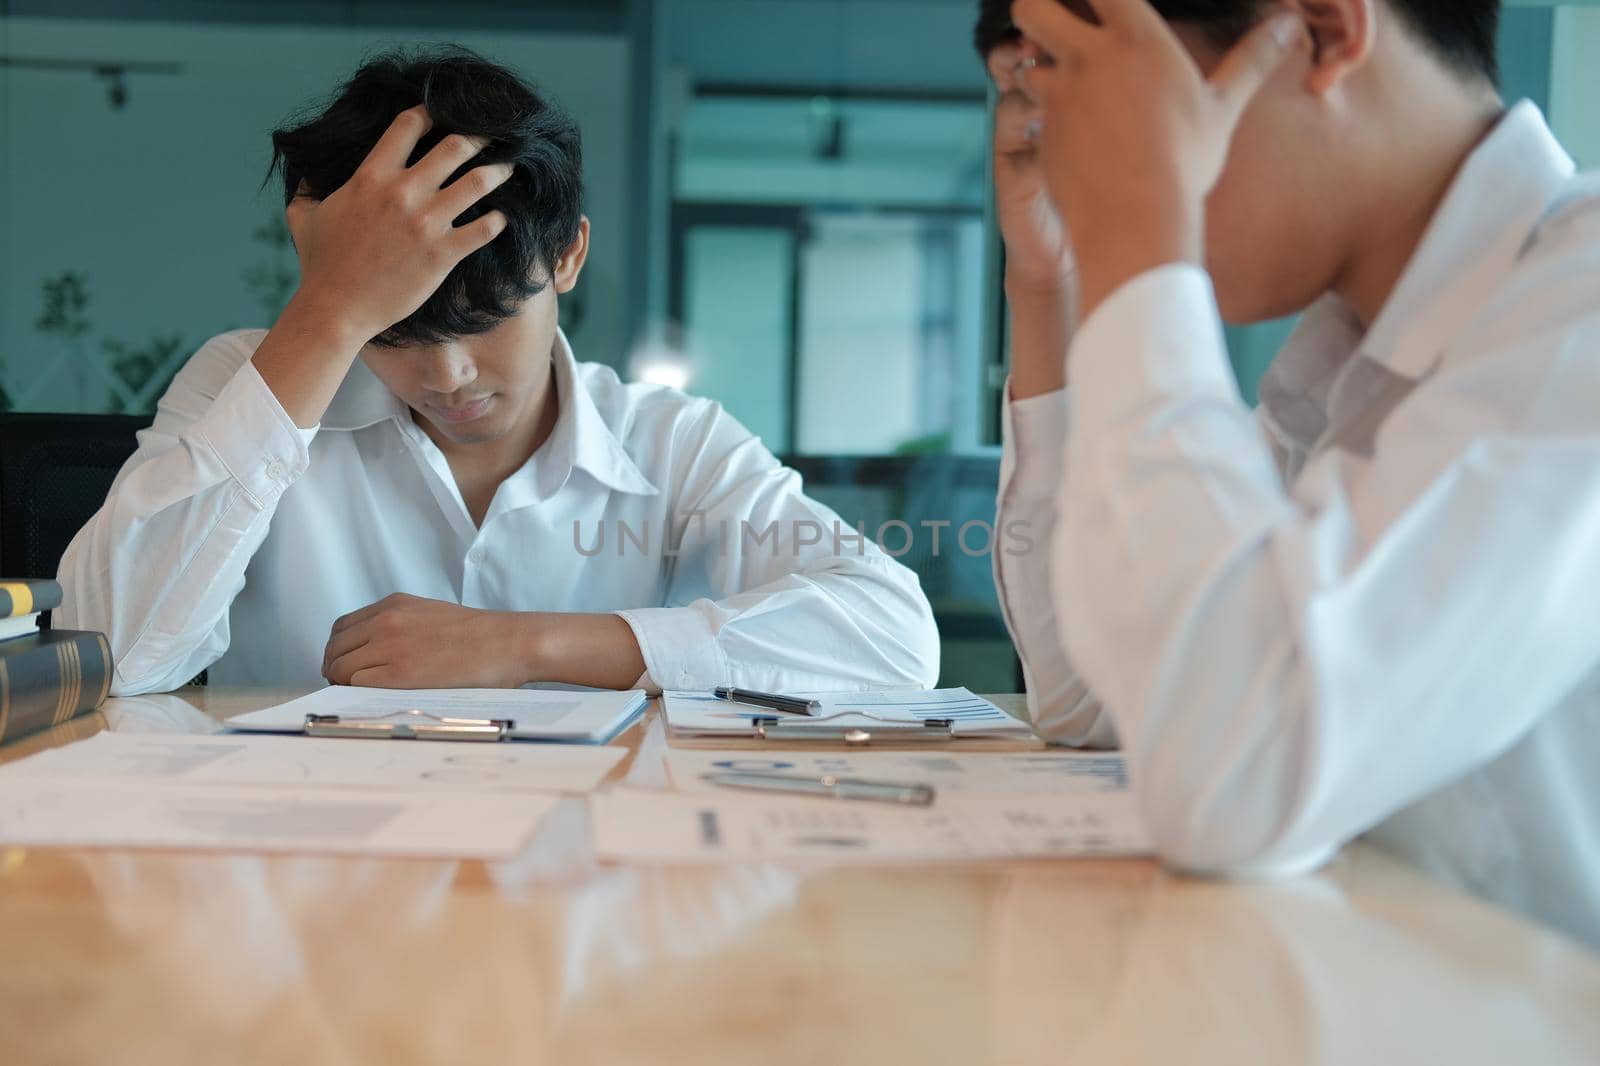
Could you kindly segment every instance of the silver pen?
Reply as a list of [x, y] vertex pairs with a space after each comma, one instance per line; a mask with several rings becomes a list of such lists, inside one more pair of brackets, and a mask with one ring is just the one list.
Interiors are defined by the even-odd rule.
[[936, 797], [935, 789], [928, 784], [873, 780], [825, 775], [783, 774], [741, 771], [717, 771], [703, 775], [704, 780], [720, 786], [753, 790], [821, 796], [843, 799], [855, 799], [923, 807], [931, 805]]

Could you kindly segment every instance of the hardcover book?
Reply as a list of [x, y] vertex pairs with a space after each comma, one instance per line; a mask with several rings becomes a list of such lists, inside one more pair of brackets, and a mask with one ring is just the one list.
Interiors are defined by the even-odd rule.
[[0, 579], [0, 618], [6, 618], [39, 613], [60, 606], [63, 597], [62, 586], [53, 579]]
[[64, 630], [46, 630], [0, 643], [0, 743], [56, 725], [98, 708], [108, 695], [112, 672], [111, 656], [107, 640], [101, 633]]

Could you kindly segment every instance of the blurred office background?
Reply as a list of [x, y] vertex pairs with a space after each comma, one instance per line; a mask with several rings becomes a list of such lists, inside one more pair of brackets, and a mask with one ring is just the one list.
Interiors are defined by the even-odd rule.
[[[584, 127], [593, 250], [581, 285], [562, 311], [578, 356], [716, 398], [806, 474], [810, 490], [871, 532], [895, 518], [916, 532], [903, 559], [921, 573], [946, 636], [945, 681], [993, 692], [1016, 688], [1015, 659], [998, 616], [982, 530], [957, 543], [963, 523], [992, 520], [1005, 349], [999, 251], [987, 210], [988, 85], [969, 42], [977, 0], [195, 0], [0, 0], [0, 410], [148, 413], [177, 366], [212, 333], [269, 324], [296, 284], [295, 264], [273, 187], [262, 188], [272, 127], [330, 91], [368, 52], [400, 43], [454, 41], [515, 67], [566, 105]], [[1520, 4], [1509, 9], [1502, 41], [1507, 96], [1536, 99], [1582, 164], [1600, 167], [1600, 54], [1600, 6]], [[1289, 323], [1231, 331], [1230, 343], [1246, 396]]]

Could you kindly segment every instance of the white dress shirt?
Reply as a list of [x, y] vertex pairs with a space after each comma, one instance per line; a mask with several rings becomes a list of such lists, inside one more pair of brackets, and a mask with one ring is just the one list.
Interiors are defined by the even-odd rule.
[[1290, 872], [1311, 868], [1362, 832], [1446, 879], [1553, 923], [1600, 947], [1600, 350], [1600, 180], [1579, 177], [1532, 104], [1512, 108], [1466, 163], [1380, 316], [1365, 333], [1334, 297], [1314, 306], [1262, 382], [1256, 415], [1242, 403], [1229, 369], [1209, 278], [1194, 266], [1165, 266], [1125, 285], [1084, 324], [1068, 352], [1070, 392], [1012, 404], [1001, 518], [1055, 526], [1052, 551], [998, 559], [1005, 608], [1034, 683], [1033, 718], [1043, 733], [1071, 743], [1123, 743], [1158, 848], [1176, 866], [1203, 871]]
[[716, 403], [650, 384], [623, 384], [608, 367], [576, 362], [563, 336], [552, 353], [560, 411], [550, 438], [497, 491], [480, 527], [473, 523], [442, 452], [411, 419], [409, 409], [358, 360], [316, 429], [298, 430], [249, 360], [264, 331], [220, 335], [202, 347], [175, 379], [100, 511], [75, 538], [62, 560], [60, 625], [104, 631], [114, 652], [116, 695], [171, 689], [208, 667], [214, 685], [318, 686], [325, 644], [335, 618], [398, 592], [502, 611], [616, 612], [632, 627], [647, 665], [644, 687], [699, 689], [725, 684], [780, 691], [930, 685], [938, 671], [938, 637], [917, 577], [801, 492], [800, 479]]

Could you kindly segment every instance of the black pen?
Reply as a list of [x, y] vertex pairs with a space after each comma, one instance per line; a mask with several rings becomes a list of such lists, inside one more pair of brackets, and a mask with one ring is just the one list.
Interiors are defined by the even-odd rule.
[[813, 715], [822, 707], [820, 701], [785, 695], [761, 692], [730, 687], [720, 686], [712, 689], [712, 695], [718, 699], [755, 706], [782, 713], [808, 716]]

